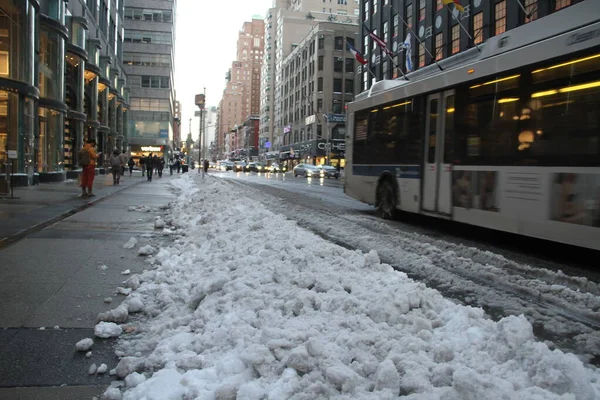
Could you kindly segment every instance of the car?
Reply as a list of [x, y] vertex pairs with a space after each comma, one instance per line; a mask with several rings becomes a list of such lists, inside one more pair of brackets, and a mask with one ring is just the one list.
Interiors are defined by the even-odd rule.
[[248, 164], [247, 164], [244, 169], [245, 172], [266, 172], [266, 168], [262, 163], [258, 162], [252, 162]]
[[273, 163], [273, 164], [267, 167], [267, 170], [272, 173], [277, 173], [281, 172], [283, 173], [287, 172], [287, 166], [283, 164]]
[[320, 165], [316, 168], [320, 170], [320, 176], [323, 177], [339, 179], [340, 175], [340, 174], [336, 167], [335, 167], [328, 165]]
[[315, 166], [311, 164], [299, 164], [293, 168], [293, 172], [295, 177], [299, 176], [300, 175], [308, 178], [313, 177], [318, 178], [316, 177], [320, 177], [320, 173], [321, 171]]
[[246, 163], [243, 161], [235, 161], [234, 164], [233, 168], [235, 172], [243, 172], [246, 166]]

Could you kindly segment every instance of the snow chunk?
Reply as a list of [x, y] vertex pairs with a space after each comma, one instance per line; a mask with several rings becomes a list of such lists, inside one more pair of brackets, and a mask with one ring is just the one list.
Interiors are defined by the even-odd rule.
[[88, 351], [85, 355], [86, 358], [91, 358], [93, 354], [92, 351]]
[[112, 297], [108, 297], [104, 299], [104, 303], [111, 303], [113, 301]]
[[123, 275], [128, 275], [132, 272], [128, 269], [125, 270], [120, 273]]
[[110, 387], [103, 393], [102, 398], [104, 400], [122, 400], [122, 394], [118, 387]]
[[118, 294], [122, 295], [127, 296], [130, 294], [131, 294], [132, 290], [131, 288], [117, 287], [117, 294]]
[[148, 245], [141, 247], [138, 251], [138, 256], [145, 256], [152, 255], [156, 253], [156, 249], [154, 247], [150, 245]]
[[123, 303], [127, 305], [127, 306], [129, 313], [136, 313], [141, 312], [144, 308], [144, 304], [140, 297], [138, 296], [133, 296], [135, 297], [130, 297]]
[[136, 238], [132, 237], [123, 245], [123, 248], [128, 249], [132, 249], [136, 246], [138, 242]]
[[93, 364], [89, 367], [88, 374], [90, 375], [94, 375], [96, 373], [97, 369], [97, 367], [95, 363]]
[[137, 386], [145, 381], [146, 381], [146, 377], [142, 374], [136, 372], [132, 372], [134, 373], [129, 374], [125, 379], [126, 386], [129, 388], [132, 388]]
[[75, 346], [77, 351], [82, 351], [80, 352], [86, 351], [86, 352], [92, 347], [94, 343], [92, 339], [90, 338], [86, 338], [77, 342]]
[[389, 389], [396, 397], [400, 391], [400, 375], [394, 364], [391, 360], [387, 359], [380, 364], [377, 373], [375, 385], [375, 391], [381, 391], [385, 389]]
[[129, 375], [134, 372], [140, 371], [143, 367], [144, 363], [143, 359], [137, 357], [133, 357], [129, 356], [130, 357], [123, 357], [120, 361], [115, 369], [116, 370], [116, 374], [119, 378], [124, 379]]
[[157, 218], [155, 221], [154, 226], [155, 229], [163, 229], [165, 226], [165, 222], [162, 218], [158, 217]]
[[101, 322], [96, 325], [94, 330], [95, 336], [102, 338], [118, 337], [122, 332], [122, 328], [114, 322]]
[[127, 305], [121, 304], [115, 309], [104, 312], [98, 314], [97, 319], [99, 321], [112, 322], [116, 323], [121, 324], [127, 321], [129, 314]]
[[135, 274], [131, 276], [124, 282], [125, 287], [129, 288], [133, 290], [137, 290], [139, 287], [141, 283], [138, 275]]
[[104, 374], [108, 370], [108, 366], [105, 364], [103, 363], [98, 367], [97, 372], [99, 374]]

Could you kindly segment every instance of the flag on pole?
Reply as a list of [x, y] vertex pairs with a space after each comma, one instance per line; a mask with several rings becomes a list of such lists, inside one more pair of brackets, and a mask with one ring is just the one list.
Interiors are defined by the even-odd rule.
[[412, 53], [411, 38], [411, 33], [408, 33], [404, 41], [404, 42], [399, 46], [405, 50], [405, 64], [407, 72], [411, 72], [413, 68], [412, 67], [412, 62], [411, 57]]
[[360, 64], [365, 65], [369, 62], [368, 61], [364, 59], [364, 58], [360, 52], [355, 48], [347, 41], [346, 41], [348, 49], [352, 54], [354, 57]]
[[455, 8], [461, 12], [465, 11], [464, 10], [464, 7], [460, 4], [460, 0], [442, 0], [442, 1], [445, 5], [454, 4]]
[[369, 34], [369, 36], [382, 50], [384, 52], [389, 56], [391, 57], [393, 56], [393, 52], [389, 49], [388, 48], [386, 42], [371, 31], [363, 21], [363, 25], [365, 29]]

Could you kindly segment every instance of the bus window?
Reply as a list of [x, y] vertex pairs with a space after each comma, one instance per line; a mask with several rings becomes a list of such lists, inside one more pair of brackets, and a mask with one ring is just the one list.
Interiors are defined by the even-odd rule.
[[455, 95], [451, 95], [446, 97], [445, 119], [444, 152], [444, 163], [449, 164], [454, 162], [454, 142], [455, 108]]
[[427, 163], [435, 163], [437, 132], [438, 105], [438, 99], [432, 99], [430, 103], [429, 116], [428, 148]]

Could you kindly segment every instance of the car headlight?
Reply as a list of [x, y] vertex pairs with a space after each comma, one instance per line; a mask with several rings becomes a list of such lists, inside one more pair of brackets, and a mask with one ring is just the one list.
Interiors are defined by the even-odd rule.
[[260, 170], [262, 169], [262, 166], [257, 166], [257, 169]]

